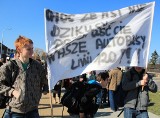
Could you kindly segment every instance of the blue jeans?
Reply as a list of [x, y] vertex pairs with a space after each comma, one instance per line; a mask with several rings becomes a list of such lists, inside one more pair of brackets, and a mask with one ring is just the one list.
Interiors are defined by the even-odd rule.
[[38, 109], [25, 113], [25, 114], [13, 112], [8, 110], [9, 109], [6, 109], [4, 115], [4, 117], [2, 118], [40, 118], [38, 111]]
[[108, 89], [104, 88], [102, 90], [102, 103], [106, 103], [107, 90]]
[[124, 118], [149, 118], [147, 110], [139, 110], [141, 111], [130, 108], [124, 108]]
[[115, 103], [114, 91], [110, 90], [109, 91], [109, 97], [110, 107], [113, 111], [117, 111], [117, 107], [118, 108], [116, 104]]

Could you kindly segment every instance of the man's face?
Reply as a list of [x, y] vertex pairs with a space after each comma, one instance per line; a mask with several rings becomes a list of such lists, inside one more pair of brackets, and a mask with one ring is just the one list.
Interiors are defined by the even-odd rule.
[[22, 48], [21, 49], [20, 55], [26, 58], [31, 58], [33, 53], [33, 44], [27, 44]]
[[142, 67], [134, 67], [137, 72], [139, 73], [144, 69]]

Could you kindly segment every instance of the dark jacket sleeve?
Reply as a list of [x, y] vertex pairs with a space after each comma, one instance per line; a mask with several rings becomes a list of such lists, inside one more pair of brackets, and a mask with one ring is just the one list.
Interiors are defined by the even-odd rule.
[[148, 88], [151, 92], [155, 92], [153, 93], [157, 92], [158, 87], [157, 86], [155, 82], [153, 80], [151, 75], [148, 75], [149, 81], [148, 79], [148, 83], [147, 86], [148, 84]]

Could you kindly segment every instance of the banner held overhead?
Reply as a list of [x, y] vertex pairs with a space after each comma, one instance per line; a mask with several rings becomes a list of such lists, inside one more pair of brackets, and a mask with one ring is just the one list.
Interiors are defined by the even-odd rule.
[[45, 26], [46, 50], [48, 54], [47, 62], [48, 66], [49, 87], [50, 91], [54, 86], [58, 80], [69, 78], [83, 74], [92, 70], [108, 70], [120, 66], [135, 66], [146, 67], [148, 62], [148, 57], [151, 37], [152, 25], [154, 10], [154, 2], [149, 3], [136, 5], [113, 11], [107, 12], [96, 13], [76, 14], [67, 14], [53, 11], [49, 9], [45, 9]]

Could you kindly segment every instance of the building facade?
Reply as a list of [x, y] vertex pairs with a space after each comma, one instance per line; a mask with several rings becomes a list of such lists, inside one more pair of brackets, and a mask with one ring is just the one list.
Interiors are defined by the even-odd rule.
[[[8, 57], [12, 58], [15, 52], [15, 49], [11, 49], [6, 46], [5, 45], [0, 43], [0, 54], [1, 58], [7, 59], [5, 58]], [[1, 47], [2, 45], [2, 48]], [[2, 53], [1, 51], [2, 50]]]

